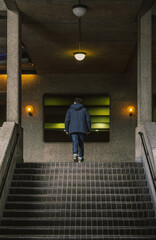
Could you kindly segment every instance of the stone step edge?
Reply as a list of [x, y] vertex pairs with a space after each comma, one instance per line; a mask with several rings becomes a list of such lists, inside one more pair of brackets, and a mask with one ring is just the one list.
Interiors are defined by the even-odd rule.
[[[115, 164], [120, 165], [130, 164], [131, 165], [141, 165], [142, 167], [143, 163], [141, 162], [132, 161], [116, 162], [99, 162], [95, 161], [97, 162], [83, 162], [83, 164], [88, 165], [88, 164], [91, 165], [91, 164], [94, 165], [100, 164], [113, 165]], [[62, 165], [62, 164], [66, 165], [71, 164], [75, 165], [75, 163], [70, 161], [68, 162], [53, 162], [47, 161], [49, 162], [20, 162], [16, 163], [17, 166], [20, 165], [18, 166], [23, 165], [30, 165], [28, 164], [33, 165], [33, 164], [37, 165], [35, 164], [40, 165]]]
[[141, 166], [141, 168], [55, 168], [57, 169], [51, 168], [15, 168], [15, 171], [18, 172], [22, 171], [21, 175], [23, 172], [24, 171], [33, 171], [35, 172], [40, 171], [47, 172], [60, 173], [65, 172], [72, 173], [74, 170], [74, 174], [77, 171], [82, 171], [82, 173], [88, 173], [92, 174], [94, 173], [98, 173], [102, 172], [103, 173], [108, 172], [112, 172], [118, 174], [125, 174], [130, 172], [131, 173], [140, 173], [144, 174], [144, 170]]
[[[64, 181], [66, 180], [66, 183], [70, 182], [74, 183], [75, 182], [82, 182], [82, 183], [86, 182], [88, 183], [92, 182], [101, 183], [101, 182], [103, 183], [107, 182], [105, 183], [118, 183], [118, 181], [126, 183], [124, 182], [128, 182], [129, 184], [129, 182], [138, 183], [146, 182], [146, 180], [142, 179], [144, 180], [138, 180], [134, 181], [130, 180], [130, 181], [117, 180], [115, 181], [102, 179], [100, 180], [92, 179], [94, 180], [90, 179], [72, 179], [72, 180], [70, 179], [65, 179]], [[17, 179], [18, 180], [13, 179], [12, 182], [13, 183], [24, 183], [22, 182], [26, 183], [30, 182], [31, 183], [47, 183], [58, 182], [62, 183], [63, 182], [60, 178], [59, 180], [55, 179], [39, 180], [33, 180], [29, 179], [31, 180], [19, 179], [21, 180]]]
[[[10, 193], [9, 192], [8, 197], [12, 196], [10, 197], [25, 197], [23, 196], [28, 197], [55, 197], [60, 195], [58, 194], [51, 194], [53, 193], [47, 194], [26, 194]], [[78, 196], [82, 197], [87, 196], [91, 197], [98, 196], [108, 196], [113, 197], [114, 195], [114, 194], [109, 194], [109, 195], [105, 193], [99, 193], [89, 194], [83, 195], [85, 194], [80, 194], [74, 193], [76, 194], [61, 194], [63, 195], [59, 194], [62, 196], [68, 196], [66, 197], [72, 196], [70, 197], [74, 196]], [[144, 197], [151, 196], [147, 193], [144, 194], [140, 193], [126, 194], [128, 193], [124, 194], [125, 197], [129, 197], [129, 195], [133, 197], [137, 196]], [[119, 193], [118, 192], [115, 196], [119, 197], [119, 196], [123, 197], [124, 196]]]
[[[4, 213], [7, 212], [31, 212], [29, 213], [34, 212], [43, 212], [45, 213], [48, 212], [48, 214], [50, 209], [4, 209]], [[142, 209], [131, 209], [128, 211], [127, 211], [128, 209], [122, 209], [122, 213], [135, 212], [137, 213], [142, 212]], [[97, 213], [102, 212], [102, 209], [94, 209], [97, 211], [93, 211], [93, 209], [87, 209], [87, 212], [86, 209], [85, 209], [80, 213], [84, 212], [88, 213], [92, 212], [91, 213], [95, 212]], [[106, 212], [112, 212], [110, 213], [115, 212], [119, 212], [119, 209], [103, 209], [105, 213]], [[59, 209], [55, 209], [55, 213], [58, 212], [62, 212], [64, 210], [64, 212], [69, 212], [69, 209]], [[152, 209], [144, 209], [144, 212], [152, 212], [153, 214], [154, 210]], [[79, 212], [79, 209], [76, 209], [72, 210], [72, 213], [75, 210]]]
[[[91, 187], [93, 186], [88, 187], [84, 186], [84, 188], [82, 185], [80, 189], [82, 189], [82, 186], [84, 190], [85, 188], [88, 189], [92, 190], [92, 189], [96, 190], [94, 189], [100, 189], [105, 190], [105, 189], [109, 190], [108, 189], [112, 190], [113, 189], [118, 189], [116, 190], [120, 189], [123, 190], [127, 189], [126, 190], [128, 189], [133, 190], [131, 189], [136, 190], [136, 189], [138, 190], [143, 189], [147, 190], [148, 188], [147, 186], [143, 186], [141, 189], [141, 186], [135, 187], [119, 187], [121, 186], [115, 187], [104, 187], [106, 188], [100, 187], [95, 187], [97, 186]], [[21, 189], [19, 190], [24, 189], [33, 189], [35, 190], [42, 189], [46, 190], [44, 189], [51, 190], [57, 189], [59, 190], [63, 188], [61, 187], [55, 187], [54, 185], [53, 189], [50, 185], [49, 188], [45, 187], [20, 187], [22, 186], [18, 187], [11, 186], [10, 189], [10, 190], [13, 189]], [[71, 187], [70, 185], [68, 188], [65, 188], [66, 190], [71, 189], [75, 189], [75, 187], [76, 186]], [[76, 189], [79, 189], [78, 186]]]
[[138, 167], [138, 166], [133, 167], [135, 166], [118, 167], [101, 167], [86, 166], [88, 167], [81, 165], [83, 166], [77, 165], [78, 166], [73, 165], [71, 169], [71, 166], [51, 167], [53, 166], [39, 167], [35, 166], [29, 167], [17, 167], [14, 169], [18, 171], [33, 170], [42, 170], [46, 171], [48, 170], [56, 172], [63, 172], [67, 170], [71, 171], [74, 170], [74, 171], [77, 170], [89, 171], [93, 172], [98, 171], [96, 172], [103, 171], [135, 171], [139, 172], [140, 171], [144, 172], [144, 168], [142, 166]]
[[[95, 230], [93, 229], [99, 230], [104, 229], [110, 230], [110, 229], [121, 230], [134, 230], [132, 229], [142, 230], [142, 229], [144, 230], [149, 229], [147, 230], [154, 229], [155, 229], [155, 226], [120, 226], [120, 229], [119, 226], [109, 226], [109, 229], [108, 228], [108, 226], [94, 226], [90, 225], [92, 226], [77, 226], [78, 229], [85, 230]], [[57, 230], [61, 230], [60, 226], [2, 226], [1, 224], [0, 229], [15, 230], [22, 230], [20, 229], [27, 230], [53, 230], [53, 229]], [[70, 230], [75, 230], [75, 226], [69, 226], [65, 226], [64, 225], [63, 230], [69, 230], [69, 227], [70, 227]]]
[[[45, 175], [52, 176], [47, 174], [52, 174], [53, 176], [57, 175], [55, 176], [61, 175], [62, 177], [62, 173], [68, 174], [67, 173], [69, 174], [67, 175], [74, 175], [72, 174], [83, 175], [81, 176], [85, 175], [92, 176], [92, 175], [94, 176], [98, 175], [111, 176], [117, 175], [122, 176], [132, 176], [130, 175], [139, 176], [145, 176], [145, 173], [144, 172], [140, 173], [136, 172], [138, 173], [133, 172], [132, 174], [132, 172], [124, 173], [114, 173], [98, 172], [88, 172], [90, 173], [84, 172], [76, 172], [78, 173], [74, 172], [56, 172], [41, 170], [42, 172], [37, 173], [36, 168], [34, 172], [23, 172], [22, 174], [20, 170], [19, 174], [15, 169], [14, 175], [33, 175], [31, 176], [41, 175], [41, 176]], [[31, 169], [30, 169], [31, 171], [33, 170]]]
[[[84, 239], [88, 240], [89, 239], [95, 239], [99, 240], [99, 237], [105, 239], [115, 239], [113, 234], [111, 235], [81, 235], [81, 237], [75, 235], [75, 236], [68, 235], [64, 236], [60, 235], [32, 235], [26, 234], [28, 235], [0, 235], [0, 238], [4, 239], [7, 238], [28, 239], [32, 239], [34, 238], [35, 240], [38, 239], [60, 239], [61, 236], [61, 239], [79, 240], [84, 238]], [[126, 235], [120, 236], [122, 235], [115, 235], [120, 238], [118, 239], [125, 239], [123, 240], [131, 239], [129, 240], [136, 239], [146, 239], [151, 240], [156, 239], [156, 235], [150, 236], [146, 235], [148, 236], [142, 235], [138, 236], [134, 235]]]
[[[15, 202], [9, 201], [9, 204], [16, 204], [14, 203], [19, 204], [19, 203], [22, 204], [27, 204], [25, 203], [31, 204], [29, 203], [34, 204], [49, 204], [53, 203], [53, 201], [50, 203], [46, 201], [41, 201], [43, 202], [37, 201], [17, 201]], [[95, 201], [56, 201], [58, 202], [54, 201], [54, 203], [58, 204], [62, 203], [60, 204], [66, 204], [70, 203], [71, 205], [71, 203], [76, 204], [76, 203], [81, 204], [89, 203], [93, 204], [97, 202]], [[130, 204], [128, 201], [128, 203], [125, 201], [123, 202], [119, 201], [115, 201], [115, 204], [120, 204], [122, 203], [130, 205], [128, 204]], [[105, 201], [100, 203], [101, 204], [108, 204], [113, 203], [114, 205], [114, 201], [110, 202], [112, 201]], [[143, 202], [143, 204], [153, 204], [152, 203], [151, 201], [147, 201], [146, 203]], [[141, 204], [140, 203], [139, 201], [139, 203], [136, 201], [137, 202], [132, 202], [132, 204]], [[5, 202], [8, 203], [8, 201]]]
[[6, 220], [4, 221], [8, 220], [15, 221], [15, 220], [22, 221], [22, 220], [26, 221], [39, 220], [37, 221], [50, 220], [59, 220], [57, 221], [61, 220], [63, 221], [67, 220], [67, 221], [75, 219], [73, 220], [91, 220], [89, 221], [95, 220], [93, 221], [97, 220], [98, 222], [98, 220], [119, 221], [144, 221], [142, 222], [148, 221], [146, 220], [153, 221], [153, 219], [156, 223], [156, 218], [152, 217], [148, 217], [144, 218], [140, 217], [136, 219], [137, 218], [131, 217], [133, 218], [127, 217], [128, 218], [124, 217], [119, 217], [121, 218], [114, 217], [116, 218], [112, 217], [105, 217], [107, 218], [101, 217], [84, 217], [86, 218], [82, 217], [64, 217], [63, 220], [61, 216], [59, 217], [2, 217], [1, 221], [2, 220]]

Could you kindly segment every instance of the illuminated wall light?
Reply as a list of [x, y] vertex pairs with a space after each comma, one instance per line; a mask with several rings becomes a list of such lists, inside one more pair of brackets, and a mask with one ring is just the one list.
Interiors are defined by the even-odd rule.
[[129, 115], [132, 116], [133, 112], [131, 107], [130, 109], [130, 111]]
[[135, 107], [133, 106], [129, 106], [128, 109], [128, 113], [130, 117], [134, 116], [135, 111]]
[[31, 117], [33, 116], [33, 112], [34, 112], [33, 106], [29, 105], [27, 105], [25, 109], [26, 113]]

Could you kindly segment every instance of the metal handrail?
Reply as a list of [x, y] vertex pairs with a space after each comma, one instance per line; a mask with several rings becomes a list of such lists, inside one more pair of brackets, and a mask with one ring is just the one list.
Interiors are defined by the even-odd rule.
[[156, 192], [156, 174], [153, 166], [152, 163], [149, 153], [145, 139], [144, 134], [142, 132], [138, 132], [138, 133], [140, 136], [142, 143], [144, 151], [146, 158], [149, 168], [153, 183], [155, 190]]
[[15, 150], [18, 140], [20, 133], [17, 133], [16, 136], [15, 140], [10, 153], [9, 160], [8, 160], [4, 175], [2, 179], [2, 182], [0, 186], [0, 198], [1, 198], [5, 184], [8, 174], [12, 160], [12, 159], [14, 155]]

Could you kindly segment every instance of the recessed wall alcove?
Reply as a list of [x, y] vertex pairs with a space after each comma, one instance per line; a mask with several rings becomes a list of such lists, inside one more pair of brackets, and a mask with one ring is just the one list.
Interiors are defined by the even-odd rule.
[[[66, 112], [75, 99], [76, 95], [63, 95], [45, 94], [43, 98], [43, 115], [44, 123], [43, 121], [44, 141], [47, 142], [69, 142], [70, 138], [66, 136], [65, 131], [64, 133], [65, 126], [64, 124]], [[108, 94], [101, 94], [103, 95], [96, 94], [92, 95], [86, 94], [79, 94], [79, 97], [81, 97], [84, 105], [87, 109], [90, 115], [91, 121], [91, 133], [86, 139], [87, 142], [109, 142], [110, 126], [110, 98]]]

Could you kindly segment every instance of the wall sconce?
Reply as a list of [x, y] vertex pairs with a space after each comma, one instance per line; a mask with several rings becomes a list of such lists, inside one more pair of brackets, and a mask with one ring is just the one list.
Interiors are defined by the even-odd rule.
[[33, 106], [29, 105], [27, 105], [25, 109], [25, 110], [28, 115], [32, 117], [33, 116], [33, 112], [34, 112]]
[[135, 107], [133, 106], [129, 106], [128, 109], [129, 116], [132, 117], [133, 116], [135, 111]]

